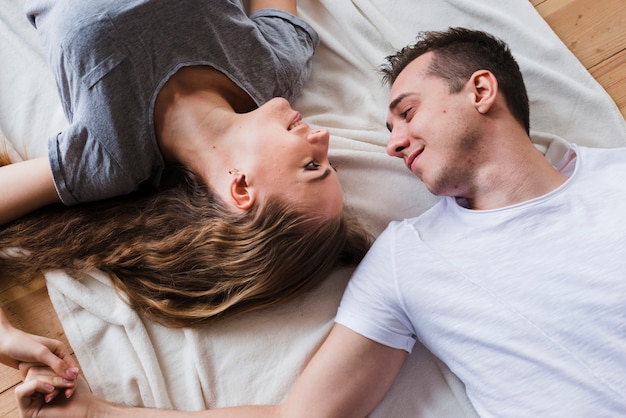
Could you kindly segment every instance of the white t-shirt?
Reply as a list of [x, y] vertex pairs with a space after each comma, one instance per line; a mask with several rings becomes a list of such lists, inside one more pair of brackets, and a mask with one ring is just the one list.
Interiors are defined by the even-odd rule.
[[371, 339], [392, 347], [411, 350], [417, 338], [438, 357], [465, 383], [468, 396], [480, 416], [602, 417], [626, 415], [626, 149], [591, 149], [573, 146], [571, 151], [576, 153], [575, 167], [566, 183], [547, 195], [516, 205], [494, 210], [471, 210], [461, 207], [454, 198], [445, 198], [420, 217], [392, 223], [378, 239], [353, 276], [341, 303], [336, 321]]

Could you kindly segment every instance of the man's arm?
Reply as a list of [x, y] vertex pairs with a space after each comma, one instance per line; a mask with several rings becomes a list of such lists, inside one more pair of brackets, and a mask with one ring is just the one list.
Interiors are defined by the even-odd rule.
[[79, 384], [75, 394], [69, 401], [47, 405], [33, 405], [34, 393], [46, 391], [45, 379], [28, 379], [24, 384], [17, 387], [16, 392], [23, 417], [60, 418], [90, 416], [106, 417], [161, 418], [193, 417], [222, 418], [280, 417], [335, 418], [365, 417], [383, 398], [397, 375], [407, 355], [405, 351], [387, 347], [372, 341], [340, 325], [335, 325], [328, 337], [299, 378], [293, 391], [285, 403], [277, 406], [254, 406], [230, 408], [193, 412], [173, 411], [124, 407], [95, 398], [87, 393], [85, 384]]
[[43, 157], [0, 167], [0, 224], [4, 224], [49, 204], [60, 202], [54, 183], [49, 163], [47, 157]]
[[291, 417], [310, 416], [346, 418], [355, 417], [365, 417], [379, 404], [391, 386], [407, 356], [407, 351], [392, 348], [373, 341], [337, 323], [324, 343], [307, 366], [288, 399], [283, 406], [286, 416]]
[[250, 14], [251, 14], [258, 10], [266, 8], [270, 8], [282, 10], [297, 16], [296, 4], [296, 0], [250, 0]]

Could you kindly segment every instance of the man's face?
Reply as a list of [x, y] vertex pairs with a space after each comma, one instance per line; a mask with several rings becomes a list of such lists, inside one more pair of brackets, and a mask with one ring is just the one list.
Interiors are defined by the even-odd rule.
[[398, 76], [391, 89], [387, 120], [387, 126], [391, 133], [387, 147], [388, 154], [403, 159], [408, 169], [422, 180], [428, 189], [434, 194], [441, 195], [461, 196], [466, 192], [465, 188], [472, 175], [479, 140], [477, 112], [473, 104], [473, 93], [467, 84], [459, 93], [450, 93], [449, 87], [445, 80], [428, 73], [429, 66], [434, 54], [430, 52], [419, 57], [408, 65]]

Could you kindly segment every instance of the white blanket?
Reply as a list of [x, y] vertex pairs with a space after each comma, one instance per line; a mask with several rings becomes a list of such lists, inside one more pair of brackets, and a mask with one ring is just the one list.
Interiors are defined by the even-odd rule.
[[[388, 95], [376, 71], [386, 55], [414, 40], [418, 31], [463, 26], [487, 30], [505, 39], [510, 45], [526, 78], [531, 104], [531, 124], [534, 142], [553, 161], [560, 159], [565, 143], [558, 136], [582, 145], [609, 146], [626, 145], [626, 123], [612, 100], [564, 46], [527, 0], [299, 0], [299, 12], [319, 32], [322, 42], [315, 56], [313, 75], [302, 97], [294, 104], [310, 124], [331, 130], [331, 159], [338, 169], [349, 205], [356, 209], [363, 222], [378, 234], [390, 220], [418, 215], [436, 201], [398, 159], [386, 156], [385, 107]], [[106, 277], [96, 271], [77, 280], [62, 272], [51, 272], [46, 276], [50, 295], [66, 333], [94, 392], [112, 401], [140, 405], [191, 410], [238, 404], [278, 402], [285, 398], [301, 370], [327, 334], [350, 271], [340, 269], [318, 289], [288, 305], [226, 321], [214, 326], [180, 330], [166, 329], [141, 318], [116, 296]], [[34, 31], [21, 12], [21, 0], [0, 0], [0, 131], [16, 159], [45, 155], [47, 137], [65, 125], [51, 77]], [[403, 368], [400, 377], [371, 417], [457, 417], [474, 415], [462, 385], [448, 369], [418, 344]]]

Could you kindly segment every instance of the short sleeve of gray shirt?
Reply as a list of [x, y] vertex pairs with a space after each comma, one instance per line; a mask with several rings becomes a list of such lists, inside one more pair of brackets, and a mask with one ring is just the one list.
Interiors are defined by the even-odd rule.
[[158, 186], [164, 165], [154, 133], [153, 111], [157, 93], [170, 76], [183, 66], [206, 65], [219, 70], [250, 95], [259, 106], [275, 96], [291, 100], [299, 94], [310, 74], [312, 56], [319, 41], [318, 35], [304, 20], [281, 11], [270, 9], [261, 10], [248, 17], [239, 0], [138, 0], [86, 2], [82, 0], [26, 0], [26, 13], [38, 31], [52, 68], [69, 126], [49, 139], [48, 152], [57, 191], [64, 204], [69, 205], [127, 194], [143, 185]]

